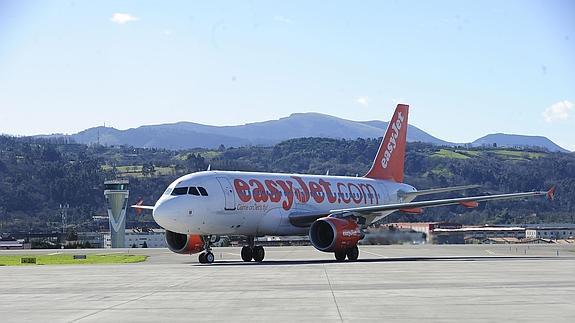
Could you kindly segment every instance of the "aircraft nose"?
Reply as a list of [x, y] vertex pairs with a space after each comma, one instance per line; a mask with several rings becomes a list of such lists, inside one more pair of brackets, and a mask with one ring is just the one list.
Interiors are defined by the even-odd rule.
[[158, 203], [155, 207], [153, 211], [153, 217], [156, 222], [162, 227], [167, 230], [180, 233], [185, 233], [185, 224], [178, 221], [179, 216], [175, 201], [167, 200]]

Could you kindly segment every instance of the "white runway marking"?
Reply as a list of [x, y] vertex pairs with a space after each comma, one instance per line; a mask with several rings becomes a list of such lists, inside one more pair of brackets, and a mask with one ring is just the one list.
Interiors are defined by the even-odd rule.
[[360, 253], [365, 253], [377, 256], [379, 257], [388, 258], [387, 256], [371, 252], [364, 250], [360, 250]]

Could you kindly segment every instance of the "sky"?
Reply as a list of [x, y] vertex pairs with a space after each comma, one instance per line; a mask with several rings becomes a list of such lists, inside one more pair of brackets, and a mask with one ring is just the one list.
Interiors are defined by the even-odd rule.
[[105, 125], [124, 130], [142, 125], [186, 121], [215, 125], [235, 125], [284, 117], [300, 112], [318, 112], [353, 120], [389, 120], [397, 102], [410, 104], [410, 123], [441, 139], [453, 142], [468, 142], [494, 132], [546, 136], [566, 149], [575, 150], [575, 2], [570, 0], [444, 1], [40, 1], [0, 0], [0, 133], [15, 135], [74, 133], [90, 127]]

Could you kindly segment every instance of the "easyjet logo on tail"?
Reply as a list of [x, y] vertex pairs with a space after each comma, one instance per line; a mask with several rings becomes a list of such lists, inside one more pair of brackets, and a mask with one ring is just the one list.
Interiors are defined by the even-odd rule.
[[377, 179], [390, 180], [397, 182], [402, 182], [404, 177], [404, 168], [405, 150], [407, 134], [408, 122], [409, 106], [404, 104], [398, 104], [392, 117], [389, 123], [380, 145], [373, 163], [365, 177]]
[[381, 161], [382, 168], [387, 168], [390, 160], [394, 151], [397, 146], [397, 140], [398, 136], [403, 124], [404, 117], [401, 111], [399, 111], [397, 120], [391, 126], [392, 131], [390, 134], [389, 142], [384, 153], [384, 155]]

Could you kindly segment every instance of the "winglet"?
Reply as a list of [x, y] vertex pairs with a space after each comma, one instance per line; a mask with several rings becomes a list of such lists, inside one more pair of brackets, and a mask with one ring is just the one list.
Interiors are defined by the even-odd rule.
[[546, 195], [548, 199], [552, 201], [553, 199], [554, 201], [555, 190], [556, 192], [556, 186], [554, 185], [547, 191]]

